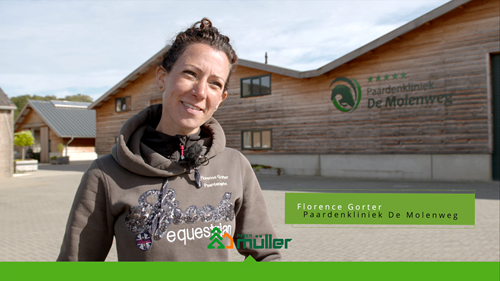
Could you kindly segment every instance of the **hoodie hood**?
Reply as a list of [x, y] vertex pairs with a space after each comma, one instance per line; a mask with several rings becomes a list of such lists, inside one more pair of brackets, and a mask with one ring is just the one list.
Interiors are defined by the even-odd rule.
[[[144, 176], [151, 177], [170, 177], [186, 173], [190, 173], [190, 167], [186, 165], [168, 159], [142, 143], [141, 139], [145, 131], [149, 125], [157, 123], [161, 117], [162, 109], [162, 104], [157, 104], [148, 107], [137, 114], [125, 122], [120, 131], [117, 143], [111, 148], [111, 154], [121, 167], [133, 173]], [[202, 125], [202, 129], [211, 133], [212, 142], [210, 147], [202, 147], [207, 159], [213, 158], [224, 150], [225, 146], [225, 136], [221, 126], [214, 118], [210, 118], [206, 123]]]

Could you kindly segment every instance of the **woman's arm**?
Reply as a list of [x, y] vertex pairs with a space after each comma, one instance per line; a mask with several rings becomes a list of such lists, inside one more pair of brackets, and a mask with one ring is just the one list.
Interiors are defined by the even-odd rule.
[[[271, 234], [273, 238], [278, 238], [270, 218], [264, 197], [257, 179], [251, 165], [245, 157], [241, 155], [242, 159], [243, 192], [242, 203], [236, 217], [236, 227], [234, 240], [235, 246], [238, 245], [238, 234], [251, 234], [252, 240], [256, 238], [256, 244], [260, 246], [262, 241], [261, 239], [265, 239], [267, 234]], [[279, 249], [256, 249], [254, 246], [253, 249], [243, 249], [241, 244], [238, 250], [240, 254], [247, 256], [250, 255], [257, 261], [277, 261], [281, 260], [281, 254]], [[263, 235], [257, 238], [256, 235]]]
[[106, 179], [99, 164], [99, 160], [95, 160], [84, 174], [78, 189], [70, 212], [62, 245], [57, 261], [104, 261], [112, 244], [113, 238], [113, 224], [114, 218], [111, 213], [108, 206]]

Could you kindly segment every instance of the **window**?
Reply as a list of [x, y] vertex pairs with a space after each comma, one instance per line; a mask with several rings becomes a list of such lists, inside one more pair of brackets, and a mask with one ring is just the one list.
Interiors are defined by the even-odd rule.
[[270, 74], [266, 75], [246, 78], [241, 78], [241, 97], [247, 97], [254, 96], [267, 95], [271, 94]]
[[127, 97], [115, 98], [115, 112], [130, 111], [131, 109], [131, 97], [129, 96]]
[[253, 150], [258, 149], [272, 149], [271, 140], [271, 130], [248, 130], [246, 131], [242, 131], [242, 149], [249, 149]]

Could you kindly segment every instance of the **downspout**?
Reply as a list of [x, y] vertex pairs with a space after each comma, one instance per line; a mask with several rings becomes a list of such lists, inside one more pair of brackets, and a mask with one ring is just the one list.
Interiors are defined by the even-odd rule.
[[65, 156], [68, 156], [68, 150], [67, 152], [69, 144], [74, 140], [74, 137], [72, 137], [69, 142], [65, 145]]

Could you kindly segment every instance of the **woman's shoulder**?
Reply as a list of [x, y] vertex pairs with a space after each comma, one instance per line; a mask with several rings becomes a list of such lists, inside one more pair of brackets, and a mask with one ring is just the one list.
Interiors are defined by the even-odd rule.
[[247, 167], [251, 167], [251, 165], [249, 161], [245, 155], [240, 151], [236, 149], [225, 147], [223, 151], [217, 155], [219, 158], [219, 160], [227, 161], [229, 159], [231, 163], [233, 163], [237, 162], [241, 164], [240, 167], [242, 166]]
[[113, 157], [110, 153], [106, 155], [98, 158], [92, 161], [87, 170], [87, 173], [92, 172], [100, 171], [102, 173], [107, 174], [110, 170], [123, 169]]
[[227, 147], [225, 147], [221, 153], [218, 155], [223, 155], [225, 157], [229, 156], [232, 157], [236, 157], [246, 159], [246, 158], [239, 150]]

